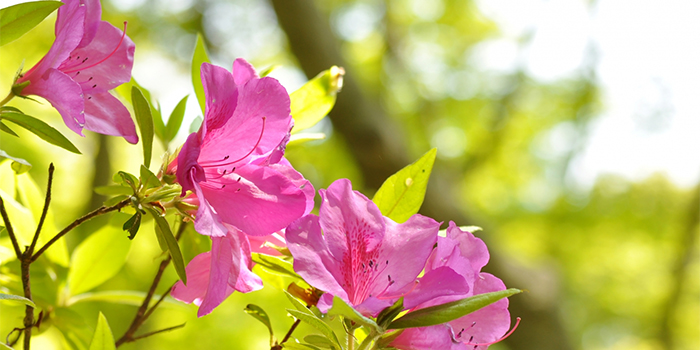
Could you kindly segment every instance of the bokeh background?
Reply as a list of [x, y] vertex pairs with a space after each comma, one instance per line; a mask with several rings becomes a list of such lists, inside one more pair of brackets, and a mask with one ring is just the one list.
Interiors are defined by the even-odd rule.
[[[288, 147], [287, 158], [319, 189], [340, 177], [351, 178], [355, 187], [370, 197], [384, 179], [434, 146], [439, 151], [422, 213], [446, 222], [484, 227], [480, 235], [493, 253], [487, 270], [528, 293], [511, 298], [512, 315], [524, 318], [517, 332], [492, 350], [556, 349], [700, 349], [700, 251], [698, 241], [700, 181], [700, 87], [700, 22], [695, 19], [700, 7], [696, 1], [530, 0], [103, 0], [103, 18], [118, 26], [127, 19], [129, 35], [137, 45], [134, 77], [158, 99], [166, 116], [184, 95], [191, 95], [179, 140], [184, 140], [190, 122], [200, 114], [191, 86], [189, 65], [197, 32], [203, 33], [213, 63], [229, 68], [236, 57], [244, 57], [260, 69], [280, 65], [273, 73], [290, 92], [332, 64], [346, 68], [345, 86], [332, 113], [314, 130], [328, 134], [326, 139]], [[118, 170], [137, 172], [141, 147], [90, 133], [84, 138], [71, 134], [45, 102], [13, 101], [14, 105], [63, 131], [84, 153], [78, 157], [20, 131], [21, 140], [0, 134], [1, 149], [34, 164], [30, 173], [43, 188], [49, 161], [56, 164], [54, 199], [56, 227], [61, 227], [105, 200], [90, 188], [111, 183], [111, 175]], [[289, 305], [272, 285], [257, 293], [233, 295], [210, 315], [197, 320], [194, 308], [170, 301], [145, 324], [143, 332], [187, 322], [185, 328], [126, 345], [122, 349], [264, 349], [268, 344], [266, 328], [241, 311], [248, 302], [263, 306], [271, 316], [276, 335], [281, 338], [292, 322], [283, 309]], [[68, 343], [57, 329], [72, 323], [71, 337], [89, 339], [99, 311], [105, 313], [116, 336], [125, 332], [137, 307], [118, 303], [93, 301], [73, 304], [73, 311], [49, 322], [35, 342], [40, 349], [62, 349]], [[157, 247], [147, 221], [132, 246], [123, 270], [95, 290], [146, 290], [156, 269]], [[29, 68], [47, 51], [53, 39], [53, 16], [25, 36], [0, 50], [0, 93], [4, 94], [23, 59]], [[52, 285], [67, 268], [53, 265], [48, 273], [37, 271], [37, 296], [54, 305], [68, 305], [61, 286]], [[0, 238], [0, 289], [11, 290], [18, 282], [6, 234]], [[20, 320], [24, 309], [0, 303], [0, 334], [3, 338]], [[191, 233], [182, 244], [188, 260], [208, 243]], [[69, 235], [68, 246], [71, 251], [100, 224], [99, 220]], [[174, 271], [167, 270], [159, 294], [177, 279]], [[1, 8], [19, 1], [0, 1]], [[298, 336], [311, 331], [301, 326]]]

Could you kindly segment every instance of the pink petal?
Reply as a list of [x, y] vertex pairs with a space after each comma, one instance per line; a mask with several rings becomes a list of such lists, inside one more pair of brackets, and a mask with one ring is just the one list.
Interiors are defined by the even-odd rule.
[[243, 85], [252, 79], [259, 78], [253, 66], [244, 59], [239, 58], [234, 61], [232, 70], [234, 79], [236, 85]]
[[[207, 122], [207, 131], [202, 144], [202, 152], [199, 161], [220, 162], [226, 158], [225, 168], [247, 164], [252, 159], [266, 156], [276, 149], [289, 131], [291, 123], [290, 108], [290, 101], [285, 89], [273, 78], [251, 79], [247, 84], [238, 87], [238, 97], [233, 114], [224, 124], [214, 130]], [[212, 116], [207, 112], [208, 119], [214, 121], [230, 117], [226, 114], [231, 108], [216, 107], [223, 110], [221, 116]], [[225, 103], [220, 100], [216, 103]]]
[[311, 182], [304, 178], [302, 174], [295, 170], [286, 159], [282, 158], [282, 162], [278, 164], [271, 164], [270, 167], [276, 170], [293, 182], [303, 193], [306, 199], [306, 204], [303, 215], [309, 214], [313, 210], [315, 203], [314, 204], [315, 190]]
[[[49, 68], [56, 68], [69, 57], [71, 52], [76, 48], [82, 39], [84, 32], [84, 22], [86, 9], [80, 5], [77, 1], [70, 1], [59, 8], [56, 23], [56, 38], [48, 52], [37, 64], [24, 74], [22, 78], [18, 79], [17, 83], [21, 83], [25, 81], [35, 81], [40, 79]], [[23, 95], [29, 95], [29, 93], [23, 93]]]
[[212, 237], [212, 244], [210, 273], [208, 285], [206, 294], [198, 311], [198, 317], [209, 314], [213, 309], [219, 305], [233, 292], [233, 288], [229, 287], [228, 282], [233, 269], [235, 269], [233, 255], [233, 251], [229, 242], [225, 237]]
[[100, 21], [93, 40], [87, 46], [74, 50], [71, 54], [71, 58], [60, 65], [59, 70], [67, 73], [77, 82], [81, 84], [84, 92], [89, 93], [100, 93], [114, 88], [130, 80], [134, 57], [135, 45], [127, 35], [122, 40], [123, 32], [107, 22]]
[[432, 251], [437, 239], [440, 223], [430, 218], [418, 214], [411, 216], [405, 223], [399, 224], [385, 217], [386, 232], [379, 257], [379, 263], [382, 269], [381, 276], [377, 278], [372, 290], [372, 294], [377, 294], [385, 290], [384, 294], [393, 295], [406, 286], [413, 283], [425, 266], [426, 262]]
[[129, 143], [136, 144], [138, 141], [134, 123], [127, 108], [116, 98], [108, 92], [103, 92], [98, 94], [86, 95], [85, 104], [85, 128], [92, 131], [102, 134], [116, 136], [122, 136]]
[[411, 328], [405, 330], [393, 341], [388, 345], [401, 350], [429, 350], [438, 349], [461, 350], [470, 349], [463, 344], [452, 340], [452, 331], [449, 326], [443, 324], [429, 327]]
[[[320, 190], [322, 201], [320, 212], [320, 222], [331, 253], [338, 260], [343, 259], [347, 252], [351, 251], [359, 253], [373, 252], [381, 243], [384, 238], [385, 225], [383, 216], [375, 204], [359, 192], [352, 190], [351, 184], [348, 179], [339, 179], [332, 183], [327, 190]], [[358, 247], [351, 248], [351, 244]]]
[[[78, 47], [84, 47], [88, 45], [94, 38], [98, 30], [99, 23], [101, 22], [101, 5], [99, 0], [81, 0], [80, 3], [82, 3], [86, 9], [85, 18], [85, 32], [83, 38]], [[77, 2], [77, 0], [70, 0], [72, 2]], [[69, 0], [65, 0], [67, 3]]]
[[199, 201], [199, 205], [196, 216], [195, 223], [195, 229], [198, 233], [214, 237], [223, 237], [227, 234], [228, 230], [223, 224], [218, 214], [206, 198], [198, 182], [193, 182], [195, 193]]
[[200, 133], [191, 133], [182, 147], [177, 157], [176, 177], [178, 182], [182, 187], [182, 191], [181, 196], [185, 196], [186, 191], [190, 190], [194, 190], [194, 182], [200, 182], [206, 180], [205, 170], [197, 163], [201, 150]]
[[238, 90], [234, 82], [232, 74], [224, 68], [207, 63], [203, 63], [200, 69], [200, 73], [206, 97], [205, 132], [207, 133], [223, 126], [232, 116], [237, 105]]
[[338, 279], [342, 277], [339, 264], [340, 262], [332, 257], [329, 252], [325, 237], [322, 233], [318, 217], [314, 215], [307, 215], [295, 221], [287, 227], [286, 232], [287, 245], [294, 258], [294, 270], [301, 276], [311, 285], [326, 292], [331, 294], [330, 299], [332, 304], [332, 295], [335, 295], [349, 303], [347, 292], [340, 285]]
[[445, 303], [465, 298], [469, 295], [470, 289], [466, 280], [452, 269], [448, 267], [440, 267], [427, 273], [421, 278], [419, 283], [415, 289], [406, 295], [403, 303], [405, 308], [411, 309], [419, 305], [430, 301], [429, 305], [421, 305], [421, 308]]
[[487, 246], [481, 239], [477, 238], [471, 233], [467, 231], [462, 231], [454, 222], [450, 222], [447, 232], [447, 237], [454, 240], [458, 241], [461, 253], [461, 255], [467, 258], [471, 263], [473, 271], [479, 271], [489, 262], [489, 254]]
[[[303, 191], [294, 183], [280, 172], [270, 167], [260, 167], [253, 165], [248, 165], [236, 170], [236, 172], [228, 174], [213, 182], [208, 181], [200, 183], [203, 196], [216, 211], [221, 221], [232, 225], [249, 235], [268, 235], [283, 228], [296, 219], [302, 216], [307, 206], [307, 200]], [[197, 190], [200, 201], [200, 208], [202, 208], [202, 198]]]
[[[504, 298], [492, 304], [456, 320], [449, 322], [455, 331], [455, 333], [459, 335], [458, 340], [467, 343], [477, 344], [493, 342], [501, 338], [508, 330], [510, 326], [510, 314], [508, 310], [508, 299]], [[507, 289], [502, 281], [493, 275], [486, 273], [480, 273], [474, 288], [473, 295], [502, 290]], [[488, 346], [480, 346], [475, 349], [481, 350], [485, 350]]]
[[72, 130], [82, 136], [82, 128], [85, 121], [85, 117], [83, 113], [84, 107], [82, 92], [79, 85], [72, 80], [69, 76], [55, 69], [49, 69], [40, 79], [34, 80], [23, 90], [23, 94], [41, 96], [51, 103], [52, 106], [58, 110], [67, 126]]
[[186, 272], [188, 284], [184, 285], [182, 281], [178, 281], [173, 288], [171, 292], [172, 297], [186, 303], [194, 303], [199, 306], [206, 293], [209, 282], [209, 276], [211, 261], [211, 252], [204, 252], [194, 257], [189, 263], [186, 268]]
[[229, 231], [226, 237], [231, 247], [234, 267], [229, 276], [228, 285], [234, 287], [237, 291], [245, 293], [261, 289], [263, 287], [261, 278], [251, 271], [253, 264], [251, 257], [251, 250], [248, 238], [243, 232], [232, 227], [229, 227]]

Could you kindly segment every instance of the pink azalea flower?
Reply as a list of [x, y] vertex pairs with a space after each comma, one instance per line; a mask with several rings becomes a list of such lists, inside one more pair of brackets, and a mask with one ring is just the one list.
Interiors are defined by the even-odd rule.
[[325, 312], [332, 303], [333, 296], [337, 296], [356, 308], [361, 313], [374, 316], [397, 300], [405, 290], [414, 286], [418, 275], [423, 269], [436, 241], [440, 223], [429, 218], [416, 214], [403, 224], [399, 224], [383, 216], [375, 204], [359, 192], [352, 190], [350, 180], [340, 179], [331, 184], [328, 189], [319, 191], [322, 197], [320, 216], [308, 215], [292, 223], [286, 230], [287, 245], [294, 258], [294, 269], [311, 285], [326, 292], [321, 298], [317, 307]]
[[[405, 298], [404, 305], [414, 310], [441, 304], [475, 295], [507, 289], [502, 281], [493, 275], [480, 271], [489, 261], [488, 249], [482, 240], [467, 231], [463, 231], [450, 221], [446, 237], [439, 237], [437, 247], [429, 259], [423, 276], [417, 288]], [[389, 345], [398, 349], [407, 350], [424, 350], [436, 348], [431, 344], [452, 344], [448, 347], [444, 345], [438, 348], [486, 350], [489, 345], [502, 339], [510, 326], [510, 314], [508, 310], [508, 299], [504, 298], [486, 307], [446, 324], [429, 327], [407, 329]], [[451, 283], [461, 280], [468, 286], [460, 290], [456, 287], [453, 293], [436, 293], [432, 292], [441, 281]]]
[[292, 125], [289, 96], [277, 80], [269, 77], [259, 78], [251, 65], [243, 59], [238, 59], [234, 62], [232, 74], [223, 68], [204, 63], [200, 69], [206, 97], [206, 111], [204, 121], [199, 131], [190, 135], [178, 155], [176, 165], [171, 165], [170, 171], [175, 171], [184, 193], [189, 190], [193, 191], [199, 202], [195, 223], [196, 232], [214, 237], [224, 237], [228, 231], [224, 222], [252, 236], [269, 235], [282, 229], [296, 219], [308, 213], [313, 207], [314, 188], [282, 156]]
[[232, 227], [224, 237], [212, 237], [212, 250], [198, 255], [192, 259], [186, 268], [188, 284], [184, 285], [182, 281], [178, 281], [171, 291], [171, 295], [176, 299], [188, 303], [193, 303], [199, 306], [198, 317], [211, 313], [213, 309], [219, 305], [231, 294], [235, 291], [246, 293], [262, 288], [262, 282], [258, 276], [252, 273], [253, 263], [251, 259], [251, 248], [246, 236], [243, 232]]
[[67, 126], [72, 130], [82, 136], [83, 128], [99, 133], [124, 137], [130, 143], [138, 142], [134, 124], [126, 107], [107, 91], [130, 80], [135, 45], [125, 33], [107, 22], [101, 20], [101, 6], [99, 0], [64, 0], [65, 4], [59, 8], [55, 28], [56, 38], [48, 53], [33, 67], [17, 80], [15, 84], [30, 83], [18, 93], [23, 96], [32, 95], [40, 96], [48, 101], [58, 110]]

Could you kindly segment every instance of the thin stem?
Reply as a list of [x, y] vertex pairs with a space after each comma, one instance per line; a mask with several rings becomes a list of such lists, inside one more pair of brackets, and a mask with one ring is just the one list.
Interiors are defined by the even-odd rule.
[[[127, 342], [131, 342], [142, 337], [134, 337], [135, 333], [138, 329], [146, 320], [165, 297], [169, 293], [170, 289], [162, 295], [159, 301], [148, 311], [148, 307], [163, 274], [167, 266], [171, 261], [171, 257], [169, 254], [161, 263], [147, 294], [137, 312], [131, 324], [125, 334], [115, 342], [116, 348]], [[185, 230], [187, 225], [186, 223], [182, 223], [179, 228], [175, 238], [179, 241], [181, 236]]]
[[290, 328], [289, 330], [283, 339], [280, 344], [285, 343], [291, 336], [293, 332], [297, 327], [300, 324], [301, 320], [299, 319], [297, 319]]
[[19, 245], [9, 218], [5, 208], [3, 199], [0, 196], [0, 215], [2, 216], [6, 230], [7, 230], [15, 252], [16, 257], [21, 260], [22, 254]]
[[1, 101], [0, 102], [0, 106], [3, 106], [16, 96], [14, 94], [11, 90], [10, 93]]
[[47, 215], [51, 198], [51, 191], [53, 179], [54, 171], [55, 169], [53, 163], [50, 163], [48, 171], [48, 177], [46, 194], [45, 201], [43, 209], [37, 228], [30, 246], [27, 253], [27, 257], [31, 257], [38, 241], [39, 236]]
[[155, 331], [149, 332], [139, 336], [135, 337], [134, 337], [128, 342], [131, 342], [151, 336], [157, 334], [177, 329], [184, 327], [186, 323], [184, 323], [179, 325], [166, 328]]
[[84, 222], [89, 220], [93, 218], [113, 211], [118, 210], [130, 204], [131, 202], [130, 198], [127, 198], [110, 207], [101, 207], [91, 212], [76, 220], [70, 224], [65, 228], [57, 234], [48, 242], [41, 247], [31, 258], [30, 262], [34, 262], [53, 244], [66, 234]]
[[[24, 293], [24, 297], [30, 300], [32, 300], [29, 270], [31, 262], [29, 258], [30, 256], [29, 247], [21, 257], [21, 277]], [[23, 345], [25, 350], [29, 350], [30, 346], [32, 329], [34, 322], [33, 307], [28, 305], [25, 307], [24, 330], [24, 334]]]
[[155, 310], [164, 300], [170, 293], [170, 292], [177, 282], [175, 282], [166, 290], [156, 302], [153, 306], [150, 307], [144, 315], [143, 318], [144, 321], [150, 317], [150, 316]]

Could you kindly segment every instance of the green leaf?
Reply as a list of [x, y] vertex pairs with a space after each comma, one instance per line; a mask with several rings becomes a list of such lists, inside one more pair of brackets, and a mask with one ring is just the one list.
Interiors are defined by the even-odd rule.
[[168, 143], [174, 139], [178, 132], [181, 126], [184, 117], [186, 106], [187, 101], [189, 96], [185, 96], [176, 106], [170, 115], [167, 124], [165, 128], [165, 133], [164, 138], [166, 143]]
[[297, 343], [291, 340], [291, 339], [286, 342], [281, 344], [284, 349], [299, 350], [310, 350], [308, 349], [315, 350], [320, 350], [319, 348], [309, 344], [303, 344]]
[[101, 311], [98, 317], [97, 325], [92, 341], [90, 345], [89, 350], [116, 350], [116, 348], [112, 332], [107, 321]]
[[379, 327], [375, 321], [364, 316], [358, 312], [351, 306], [349, 305], [343, 300], [337, 296], [333, 296], [333, 303], [331, 309], [328, 310], [328, 315], [339, 315], [354, 322], [375, 330], [379, 333], [381, 331]]
[[181, 192], [181, 187], [174, 185], [164, 185], [153, 192], [148, 194], [148, 196], [144, 199], [149, 202], [166, 201], [170, 201], [176, 196], [178, 196]]
[[147, 189], [153, 188], [162, 186], [161, 185], [161, 183], [157, 176], [150, 171], [146, 166], [142, 165], [141, 164], [140, 170], [140, 174], [141, 182], [145, 187]]
[[110, 225], [104, 226], [84, 240], [73, 252], [68, 273], [68, 285], [71, 295], [76, 295], [90, 290], [106, 281], [117, 274], [126, 261], [132, 242], [124, 237], [121, 228], [114, 225], [123, 223], [126, 215], [120, 213], [114, 215], [110, 221]]
[[342, 86], [344, 71], [341, 67], [334, 66], [329, 69], [320, 73], [297, 90], [290, 94], [291, 106], [291, 113], [294, 119], [294, 126], [291, 133], [295, 133], [313, 126], [326, 116], [335, 104], [337, 93]]
[[424, 199], [428, 181], [434, 162], [436, 154], [436, 150], [434, 147], [415, 162], [405, 167], [387, 179], [382, 185], [375, 195], [373, 201], [378, 207], [383, 215], [390, 218], [398, 223], [403, 223], [413, 215], [417, 213]]
[[160, 215], [156, 210], [149, 206], [144, 206], [147, 210], [154, 218], [158, 227], [161, 231], [163, 237], [170, 253], [176, 272], [184, 284], [187, 285], [187, 279], [184, 261], [179, 245], [173, 234], [167, 221], [164, 216]]
[[26, 172], [30, 170], [32, 166], [29, 162], [23, 159], [11, 156], [2, 150], [0, 150], [0, 157], [3, 157], [12, 160], [11, 167], [13, 171], [17, 174], [21, 174]]
[[326, 349], [334, 347], [333, 346], [333, 344], [326, 338], [322, 336], [315, 334], [311, 334], [304, 337], [304, 341], [305, 341], [310, 344], [314, 345], [321, 348], [326, 348]]
[[94, 188], [94, 191], [98, 194], [107, 196], [122, 195], [129, 195], [133, 194], [133, 190], [129, 187], [124, 186], [120, 185], [109, 185], [107, 186], [99, 186]]
[[16, 137], [19, 137], [14, 131], [1, 122], [0, 123], [0, 130]]
[[253, 253], [251, 257], [254, 262], [271, 271], [279, 274], [284, 275], [290, 276], [298, 279], [302, 278], [294, 271], [292, 263], [277, 257], [259, 253]]
[[127, 195], [118, 195], [120, 196], [113, 197], [106, 200], [103, 204], [105, 206], [112, 206], [120, 202], [125, 199], [129, 198], [131, 196]]
[[140, 227], [142, 215], [141, 212], [137, 211], [130, 219], [126, 221], [122, 227], [123, 230], [128, 230], [129, 234], [129, 235], [128, 239], [133, 240], [133, 239], [137, 233]]
[[113, 176], [113, 180], [114, 182], [130, 186], [132, 189], [134, 193], [138, 191], [139, 183], [139, 181], [137, 177], [129, 173], [123, 171], [119, 171]]
[[136, 86], [132, 86], [131, 97], [135, 115], [141, 134], [141, 141], [143, 146], [144, 160], [144, 165], [149, 168], [152, 154], [152, 148], [154, 133], [154, 127], [150, 104], [146, 99], [140, 89]]
[[[151, 102], [151, 111], [154, 127], [154, 132], [156, 136], [160, 139], [163, 144], [165, 144], [165, 125], [163, 120], [162, 115], [161, 107], [159, 102], [152, 102], [150, 98], [147, 99]], [[154, 108], [154, 103], [158, 106]]]
[[269, 317], [267, 313], [260, 307], [254, 304], [249, 304], [245, 307], [244, 311], [265, 325], [268, 329], [270, 337], [270, 347], [272, 347], [274, 343], [274, 336], [273, 331]]
[[309, 309], [300, 301], [290, 293], [289, 292], [285, 290], [285, 294], [294, 307], [298, 310], [302, 312], [309, 313], [311, 313]]
[[482, 294], [459, 300], [414, 311], [407, 314], [394, 321], [389, 325], [388, 329], [400, 329], [430, 326], [445, 323], [457, 319], [502, 299], [523, 292], [518, 289], [511, 288], [506, 290]]
[[201, 116], [197, 116], [192, 122], [189, 128], [189, 133], [197, 132], [201, 126], [202, 122], [203, 124], [203, 119]]
[[0, 301], [6, 301], [17, 302], [22, 303], [29, 306], [36, 309], [36, 305], [29, 299], [21, 296], [9, 294], [0, 293]]
[[332, 348], [340, 350], [342, 348], [337, 337], [329, 325], [328, 325], [320, 319], [311, 313], [307, 313], [297, 310], [287, 309], [287, 312], [296, 318], [310, 325], [318, 330], [327, 337], [331, 344]]
[[385, 329], [394, 319], [397, 316], [404, 310], [403, 303], [403, 297], [401, 297], [391, 306], [382, 310], [378, 315], [376, 319], [377, 324], [381, 327]]
[[63, 4], [57, 1], [37, 1], [23, 3], [12, 6], [6, 8], [0, 9], [0, 31], [3, 35], [0, 35], [0, 47], [17, 39], [36, 26], [45, 18]]
[[69, 140], [58, 131], [44, 122], [36, 118], [24, 114], [13, 112], [0, 114], [0, 119], [4, 119], [14, 123], [22, 127], [38, 136], [44, 140], [50, 143], [63, 148], [69, 151], [78, 154], [82, 154]]
[[205, 112], [206, 101], [200, 73], [201, 64], [205, 62], [209, 63], [210, 62], [202, 35], [198, 33], [195, 48], [193, 54], [191, 68], [191, 77], [195, 92], [203, 115]]

